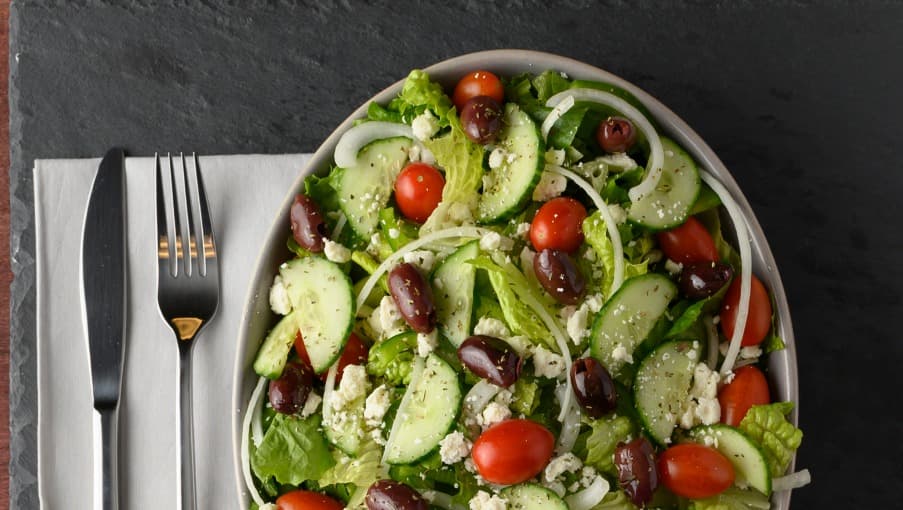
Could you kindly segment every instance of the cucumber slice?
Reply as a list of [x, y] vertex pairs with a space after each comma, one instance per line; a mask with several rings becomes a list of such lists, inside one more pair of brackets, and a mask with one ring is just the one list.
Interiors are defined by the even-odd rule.
[[711, 445], [728, 458], [734, 466], [737, 477], [734, 485], [742, 486], [747, 485], [757, 490], [766, 496], [770, 496], [772, 491], [772, 481], [768, 465], [760, 447], [744, 433], [738, 429], [724, 424], [702, 425], [691, 429], [688, 434], [689, 438], [694, 442]]
[[341, 169], [337, 187], [340, 207], [346, 217], [348, 224], [361, 239], [368, 240], [376, 230], [379, 223], [379, 213], [389, 202], [396, 178], [408, 159], [408, 151], [412, 143], [410, 139], [401, 137], [373, 141], [358, 153], [357, 166]]
[[347, 417], [338, 423], [328, 427], [323, 427], [324, 434], [328, 441], [345, 453], [353, 457], [359, 453], [364, 435], [364, 418], [365, 396], [348, 404], [348, 409], [342, 412], [347, 413]]
[[501, 166], [491, 170], [487, 176], [478, 209], [479, 220], [483, 223], [490, 223], [506, 219], [514, 215], [531, 199], [533, 190], [539, 182], [544, 165], [545, 146], [538, 127], [529, 116], [513, 103], [506, 103], [502, 129], [500, 133], [497, 145], [508, 153]]
[[310, 256], [289, 261], [281, 266], [280, 273], [294, 311], [282, 320], [267, 337], [254, 365], [258, 374], [271, 378], [279, 377], [296, 334], [300, 330], [313, 369], [318, 374], [327, 370], [341, 353], [353, 326], [355, 313], [355, 304], [351, 281], [338, 265], [319, 256]]
[[442, 334], [457, 348], [470, 335], [476, 267], [467, 262], [479, 256], [479, 241], [473, 241], [460, 247], [443, 261], [434, 271], [431, 279], [437, 315], [437, 323]]
[[509, 510], [568, 510], [567, 504], [555, 493], [549, 489], [534, 483], [522, 483], [522, 484], [506, 487], [499, 492], [499, 496], [507, 501]]
[[[690, 341], [674, 341], [660, 345], [640, 362], [633, 385], [635, 404], [642, 424], [651, 437], [662, 446], [669, 444], [681, 410], [688, 399], [694, 371], [700, 354]], [[694, 350], [696, 351], [695, 358], [687, 353]]]
[[425, 456], [435, 449], [454, 425], [462, 400], [462, 396], [457, 374], [446, 361], [434, 354], [430, 354], [424, 362], [422, 358], [415, 359], [415, 366], [410, 385], [399, 407], [385, 448], [384, 461], [390, 464], [402, 464], [414, 462]]
[[661, 137], [664, 153], [663, 172], [655, 190], [630, 205], [628, 212], [629, 220], [651, 229], [660, 230], [676, 227], [685, 221], [700, 192], [701, 182], [697, 166], [691, 157], [680, 147], [669, 139]]
[[267, 335], [257, 355], [253, 367], [257, 374], [268, 379], [276, 379], [281, 375], [289, 353], [299, 331], [300, 311], [294, 311], [280, 320], [277, 324]]
[[592, 355], [606, 367], [614, 378], [620, 375], [625, 363], [624, 356], [615, 356], [616, 349], [623, 348], [631, 357], [637, 347], [649, 334], [659, 319], [665, 312], [669, 303], [677, 294], [677, 288], [673, 282], [661, 274], [650, 273], [627, 280], [598, 313], [593, 324], [590, 343]]

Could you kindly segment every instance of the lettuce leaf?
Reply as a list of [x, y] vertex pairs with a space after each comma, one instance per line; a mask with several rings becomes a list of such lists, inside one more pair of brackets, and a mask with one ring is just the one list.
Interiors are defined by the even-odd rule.
[[715, 496], [700, 500], [693, 500], [688, 510], [767, 510], [771, 507], [768, 497], [755, 490], [746, 490], [735, 487], [729, 487], [727, 490]]
[[803, 433], [784, 417], [793, 410], [793, 402], [781, 402], [767, 405], [757, 405], [751, 407], [739, 425], [739, 429], [760, 445], [770, 469], [772, 477], [777, 477], [783, 475], [787, 469], [795, 452], [801, 444]]
[[415, 463], [403, 465], [395, 465], [391, 467], [389, 472], [392, 479], [402, 482], [419, 491], [435, 490], [452, 495], [452, 502], [467, 507], [469, 501], [476, 493], [479, 487], [474, 476], [465, 469], [463, 461], [452, 466], [444, 465], [437, 450]]
[[617, 471], [614, 466], [614, 454], [617, 444], [625, 440], [634, 433], [634, 428], [630, 419], [625, 416], [613, 416], [590, 421], [591, 431], [586, 440], [586, 446], [587, 452], [585, 464], [589, 465], [601, 472], [617, 478]]
[[[333, 452], [335, 465], [324, 473], [317, 482], [322, 487], [341, 484], [353, 484], [360, 488], [366, 488], [376, 481], [385, 478], [388, 474], [387, 470], [381, 464], [382, 449], [374, 441], [370, 440], [362, 444], [361, 448], [356, 457], [350, 457], [337, 449]], [[347, 507], [353, 508], [362, 501], [348, 501]], [[362, 491], [357, 491], [362, 496], [366, 493]]]
[[[596, 211], [584, 220], [582, 226], [585, 239], [595, 252], [598, 260], [603, 269], [603, 276], [600, 285], [600, 291], [606, 299], [610, 298], [611, 289], [614, 279], [614, 247], [607, 231], [606, 225], [600, 213]], [[636, 264], [625, 258], [624, 271], [624, 279], [648, 273], [648, 259], [644, 258]]]
[[592, 508], [591, 510], [636, 510], [637, 508], [627, 497], [623, 491], [619, 490], [607, 493], [601, 502]]
[[558, 347], [551, 333], [543, 322], [534, 312], [519, 296], [526, 294], [542, 304], [544, 300], [521, 272], [509, 260], [499, 264], [486, 255], [482, 255], [469, 262], [478, 268], [486, 270], [491, 284], [495, 292], [506, 323], [514, 335], [523, 335], [535, 342], [542, 342], [557, 353]]
[[534, 413], [540, 402], [540, 390], [539, 386], [535, 380], [522, 374], [515, 383], [512, 389], [512, 397], [511, 408], [517, 413], [528, 416]]
[[412, 70], [406, 79], [399, 97], [390, 102], [389, 108], [399, 112], [403, 121], [409, 123], [418, 115], [428, 108], [438, 119], [440, 127], [448, 126], [449, 118], [456, 117], [452, 111], [452, 102], [443, 89], [438, 83], [432, 81], [427, 73], [421, 70]]
[[266, 481], [272, 477], [280, 484], [298, 485], [307, 480], [317, 480], [335, 464], [327, 442], [320, 431], [320, 415], [315, 415], [304, 419], [278, 414], [267, 430], [261, 443], [252, 454], [250, 461], [252, 469], [259, 480]]

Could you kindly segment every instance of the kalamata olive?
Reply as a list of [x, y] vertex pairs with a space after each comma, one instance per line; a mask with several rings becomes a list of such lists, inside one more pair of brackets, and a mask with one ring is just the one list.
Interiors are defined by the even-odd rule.
[[577, 400], [586, 414], [594, 418], [599, 418], [615, 409], [617, 396], [613, 380], [605, 367], [594, 358], [581, 358], [573, 362], [570, 375], [572, 384]]
[[279, 378], [270, 381], [268, 391], [269, 401], [275, 411], [285, 414], [295, 414], [300, 410], [306, 401], [310, 392], [313, 380], [312, 372], [301, 363], [294, 361], [288, 361], [285, 366]]
[[625, 152], [633, 146], [636, 140], [636, 132], [632, 123], [628, 120], [622, 117], [610, 117], [599, 124], [596, 134], [597, 141], [604, 151], [611, 153], [621, 152]]
[[564, 304], [578, 304], [585, 291], [586, 283], [580, 272], [567, 253], [559, 250], [546, 248], [541, 251], [533, 259], [534, 271], [543, 288], [558, 301]]
[[302, 248], [312, 252], [322, 252], [324, 248], [324, 239], [327, 235], [327, 229], [317, 204], [306, 195], [298, 194], [295, 198], [290, 210], [290, 217], [292, 233], [295, 240]]
[[373, 483], [369, 488], [366, 495], [365, 502], [368, 510], [428, 510], [429, 504], [416, 491], [407, 485], [393, 480], [384, 479]]
[[724, 263], [707, 261], [687, 264], [684, 265], [679, 278], [679, 286], [682, 293], [689, 299], [700, 299], [708, 297], [716, 293], [731, 280], [733, 273], [732, 267]]
[[434, 329], [436, 322], [436, 313], [433, 301], [431, 289], [427, 282], [416, 267], [409, 263], [401, 263], [394, 267], [388, 274], [388, 286], [393, 299], [401, 315], [410, 327], [414, 330], [421, 333], [429, 333]]
[[507, 387], [514, 383], [518, 379], [522, 364], [522, 359], [508, 343], [498, 338], [484, 335], [475, 335], [466, 339], [457, 349], [458, 358], [470, 371], [479, 376], [498, 386]]
[[479, 144], [483, 144], [493, 141], [501, 130], [502, 110], [498, 102], [489, 96], [475, 96], [466, 102], [460, 112], [460, 118], [462, 127], [466, 136], [472, 141]]
[[643, 436], [626, 443], [619, 443], [615, 450], [614, 463], [618, 472], [619, 485], [635, 505], [642, 507], [651, 500], [653, 494], [659, 484], [659, 479], [654, 451], [650, 442]]

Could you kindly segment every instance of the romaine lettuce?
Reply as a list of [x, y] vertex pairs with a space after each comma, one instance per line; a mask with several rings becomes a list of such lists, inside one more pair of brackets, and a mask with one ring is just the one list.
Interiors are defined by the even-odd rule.
[[614, 453], [618, 443], [626, 440], [634, 432], [634, 428], [629, 418], [625, 416], [613, 416], [590, 421], [591, 431], [586, 440], [586, 463], [601, 472], [614, 477], [618, 476], [614, 465]]
[[320, 431], [320, 415], [315, 415], [304, 419], [278, 414], [267, 430], [261, 443], [255, 450], [250, 459], [252, 470], [259, 480], [266, 481], [272, 477], [280, 484], [298, 485], [307, 480], [317, 480], [335, 464], [328, 443]]
[[795, 452], [802, 442], [803, 432], [784, 418], [793, 408], [793, 402], [781, 402], [772, 404], [752, 406], [739, 425], [740, 430], [747, 434], [751, 439], [760, 445], [765, 456], [772, 476], [777, 477], [783, 475], [790, 463]]
[[688, 510], [767, 510], [771, 507], [768, 497], [755, 490], [746, 490], [735, 487], [731, 487], [723, 492], [715, 496], [701, 500], [693, 500]]
[[[614, 247], [608, 234], [606, 224], [597, 210], [583, 221], [582, 228], [586, 242], [592, 247], [596, 254], [597, 260], [603, 267], [603, 275], [600, 285], [600, 291], [607, 299], [611, 297], [611, 289], [614, 279]], [[648, 273], [648, 260], [644, 259], [638, 263], [634, 263], [629, 260], [625, 259], [624, 270], [624, 279]]]

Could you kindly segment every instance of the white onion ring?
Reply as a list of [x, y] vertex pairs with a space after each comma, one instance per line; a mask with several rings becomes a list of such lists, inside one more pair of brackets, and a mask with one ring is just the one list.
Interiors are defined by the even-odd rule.
[[565, 500], [570, 510], [588, 510], [598, 505], [609, 491], [610, 487], [609, 483], [602, 476], [597, 476], [588, 487], [576, 493], [566, 497]]
[[566, 97], [559, 103], [553, 107], [541, 125], [541, 133], [544, 139], [547, 140], [549, 132], [556, 122], [575, 105], [574, 96], [571, 95]]
[[803, 470], [772, 479], [772, 488], [774, 492], [790, 490], [803, 487], [811, 483], [811, 475], [808, 469], [803, 469]]
[[261, 376], [257, 384], [252, 392], [242, 423], [242, 434], [240, 455], [242, 464], [242, 472], [245, 482], [248, 491], [255, 503], [259, 506], [263, 506], [265, 502], [258, 492], [254, 483], [250, 467], [250, 461], [249, 440], [251, 420], [254, 413], [254, 409], [258, 407], [263, 393], [263, 388], [266, 386], [267, 378]]
[[632, 202], [636, 202], [654, 190], [663, 172], [664, 151], [658, 135], [649, 120], [638, 110], [626, 101], [612, 94], [600, 90], [583, 88], [564, 90], [546, 100], [546, 106], [555, 108], [568, 97], [572, 97], [575, 101], [584, 101], [600, 103], [615, 109], [630, 120], [645, 135], [650, 147], [650, 154], [645, 175], [643, 181], [629, 190], [628, 194]]

